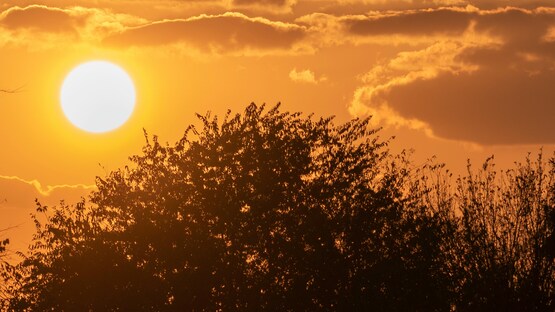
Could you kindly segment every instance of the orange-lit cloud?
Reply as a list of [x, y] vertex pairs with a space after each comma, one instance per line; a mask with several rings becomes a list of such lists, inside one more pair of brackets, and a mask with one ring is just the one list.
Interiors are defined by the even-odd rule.
[[0, 180], [10, 181], [14, 181], [20, 183], [33, 187], [38, 194], [42, 196], [49, 196], [55, 191], [63, 189], [89, 190], [96, 189], [96, 186], [94, 185], [77, 184], [71, 185], [67, 184], [55, 185], [47, 185], [43, 186], [39, 181], [35, 179], [31, 180], [26, 180], [22, 178], [15, 176], [8, 176], [0, 175]]
[[[11, 33], [11, 37], [24, 38], [36, 45], [38, 33], [71, 35], [85, 42], [111, 48], [124, 50], [130, 47], [178, 48], [198, 55], [244, 55], [251, 56], [313, 53], [331, 46], [351, 45], [353, 50], [368, 44], [396, 47], [404, 46], [405, 51], [366, 71], [359, 86], [353, 86], [354, 96], [349, 108], [351, 115], [374, 115], [374, 121], [385, 125], [423, 130], [431, 136], [489, 144], [519, 144], [555, 142], [555, 126], [545, 118], [551, 114], [549, 101], [554, 95], [550, 86], [555, 83], [555, 8], [526, 9], [509, 7], [485, 10], [472, 6], [375, 11], [364, 14], [334, 14], [314, 12], [288, 21], [251, 16], [236, 12], [197, 15], [193, 17], [150, 20], [138, 16], [115, 13], [107, 9], [78, 7], [56, 8], [40, 5], [8, 8], [0, 14], [0, 27]], [[234, 0], [227, 7], [266, 5], [279, 7], [295, 7], [304, 3], [284, 0]], [[308, 69], [294, 69], [288, 74], [291, 81], [315, 84], [325, 78], [324, 74], [318, 77]], [[358, 62], [347, 55], [337, 55], [338, 59]], [[50, 42], [50, 37], [42, 37], [43, 41]], [[22, 30], [25, 35], [17, 37]]]
[[295, 68], [290, 71], [289, 76], [290, 79], [295, 82], [305, 83], [316, 84], [316, 83], [325, 81], [328, 79], [324, 76], [317, 78], [316, 79], [316, 74], [312, 71], [308, 69], [302, 70], [298, 70]]
[[280, 7], [288, 5], [297, 1], [283, 0], [232, 0], [233, 5], [260, 5], [275, 6]]
[[239, 13], [226, 13], [219, 15], [203, 15], [187, 19], [171, 20], [166, 20], [152, 23], [142, 26], [128, 28], [119, 33], [105, 39], [107, 45], [120, 47], [139, 46], [149, 46], [168, 45], [181, 43], [192, 47], [201, 51], [213, 53], [228, 53], [238, 51], [283, 50], [289, 50], [305, 36], [305, 28], [294, 24], [272, 21], [262, 18], [251, 18]]
[[34, 5], [23, 8], [19, 7], [13, 7], [8, 9], [0, 14], [0, 24], [4, 27], [11, 29], [30, 29], [41, 32], [75, 32], [78, 25], [84, 22], [83, 17], [74, 17], [65, 10], [57, 8], [50, 8], [46, 6], [37, 5]]
[[243, 8], [258, 11], [267, 11], [275, 13], [291, 13], [293, 7], [297, 2], [297, 0], [231, 0], [231, 7], [235, 10]]
[[[555, 124], [551, 122], [551, 116], [555, 115], [555, 108], [551, 103], [555, 93], [555, 52], [555, 44], [547, 39], [555, 21], [554, 11], [550, 9], [527, 10], [510, 8], [485, 11], [474, 9], [468, 10], [428, 10], [416, 12], [396, 12], [384, 17], [373, 16], [353, 22], [348, 22], [348, 31], [360, 36], [377, 36], [387, 33], [418, 37], [438, 36], [435, 43], [423, 49], [403, 53], [370, 71], [363, 79], [364, 85], [356, 90], [350, 110], [353, 115], [370, 114], [375, 115], [375, 119], [385, 125], [404, 126], [415, 129], [422, 129], [431, 135], [449, 139], [467, 141], [483, 144], [534, 144], [555, 142]], [[426, 21], [428, 16], [438, 25], [446, 25], [445, 31], [433, 32]]]
[[63, 8], [51, 7], [44, 5], [30, 5], [26, 7], [11, 7], [0, 13], [0, 36], [4, 42], [17, 42], [33, 46], [36, 50], [37, 46], [51, 46], [53, 42], [57, 44], [62, 43], [74, 44], [80, 41], [95, 42], [111, 33], [122, 29], [127, 26], [132, 26], [147, 23], [145, 19], [139, 17], [118, 13], [118, 14], [102, 9], [78, 7]]
[[467, 9], [449, 8], [442, 8], [435, 10], [402, 11], [400, 12], [377, 12], [364, 17], [356, 17], [344, 19], [343, 22], [350, 33], [363, 36], [392, 35], [400, 34], [409, 36], [418, 35], [432, 36], [437, 35], [459, 35], [468, 27], [475, 13], [471, 6]]

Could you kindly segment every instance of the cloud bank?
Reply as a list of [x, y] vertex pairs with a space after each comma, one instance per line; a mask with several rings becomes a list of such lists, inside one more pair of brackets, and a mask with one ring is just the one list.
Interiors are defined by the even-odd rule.
[[[354, 115], [373, 114], [377, 121], [387, 125], [406, 126], [415, 129], [422, 129], [431, 135], [454, 140], [468, 141], [486, 145], [543, 144], [555, 142], [555, 124], [549, 120], [555, 113], [555, 89], [549, 86], [555, 85], [555, 46], [550, 34], [555, 21], [554, 9], [542, 8], [531, 10], [510, 8], [485, 11], [474, 8], [464, 10], [454, 9], [429, 10], [413, 12], [396, 12], [385, 16], [347, 19], [343, 21], [348, 32], [361, 36], [380, 36], [384, 34], [396, 34], [409, 37], [424, 37], [436, 42], [424, 48], [400, 53], [394, 58], [368, 72], [361, 81], [365, 84], [358, 88], [349, 110]], [[432, 24], [445, 26], [432, 31]]]
[[[385, 58], [361, 75], [358, 85], [354, 85], [348, 109], [353, 116], [374, 115], [373, 120], [381, 125], [408, 128], [424, 131], [431, 137], [472, 142], [485, 145], [542, 144], [555, 143], [555, 125], [549, 118], [555, 111], [555, 7], [531, 7], [520, 1], [499, 1], [493, 6], [481, 1], [398, 1], [409, 8], [358, 12], [358, 6], [348, 1], [328, 1], [327, 10], [310, 11], [311, 6], [321, 8], [323, 3], [283, 0], [231, 0], [225, 8], [265, 6], [277, 8], [272, 18], [257, 17], [254, 13], [225, 12], [155, 20], [114, 12], [104, 8], [31, 6], [6, 8], [0, 15], [0, 43], [29, 41], [37, 45], [42, 41], [49, 43], [54, 35], [71, 44], [81, 42], [104, 48], [123, 50], [133, 48], [176, 49], [192, 55], [219, 56], [288, 57], [314, 55], [329, 47], [347, 46], [351, 49], [366, 49], [370, 46], [400, 49], [398, 54]], [[316, 84], [324, 77], [335, 78], [324, 72], [318, 77], [308, 69], [294, 69], [284, 78], [297, 82]], [[340, 52], [332, 62], [358, 63], [364, 60], [351, 57], [348, 52]], [[383, 1], [367, 1], [358, 3], [365, 6], [386, 5]], [[301, 9], [310, 12], [299, 17], [294, 14]], [[281, 16], [283, 7], [293, 11]], [[515, 6], [497, 7], [509, 4]]]
[[104, 40], [105, 44], [118, 47], [141, 46], [160, 46], [181, 43], [201, 51], [220, 54], [238, 51], [285, 50], [292, 49], [296, 43], [305, 37], [305, 28], [295, 24], [271, 21], [263, 18], [252, 18], [239, 13], [225, 13], [220, 15], [203, 15], [187, 19], [167, 20], [159, 21], [136, 27], [127, 28], [116, 34], [109, 36]]

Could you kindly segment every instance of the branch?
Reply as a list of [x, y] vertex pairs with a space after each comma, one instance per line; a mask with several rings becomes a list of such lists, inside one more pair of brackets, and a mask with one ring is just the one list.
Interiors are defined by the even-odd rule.
[[0, 89], [0, 93], [17, 93], [21, 91], [22, 91], [22, 90], [24, 86], [21, 86], [15, 89]]

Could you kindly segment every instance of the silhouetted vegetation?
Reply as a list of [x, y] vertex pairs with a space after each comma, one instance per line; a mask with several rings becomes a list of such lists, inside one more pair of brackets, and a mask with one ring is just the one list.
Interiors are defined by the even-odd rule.
[[479, 171], [469, 170], [467, 176], [455, 179], [441, 165], [433, 163], [414, 168], [406, 154], [392, 155], [384, 141], [368, 126], [368, 118], [334, 126], [332, 118], [318, 119], [280, 112], [277, 106], [267, 112], [252, 103], [243, 114], [227, 115], [220, 123], [216, 117], [200, 116], [201, 128], [189, 127], [181, 140], [172, 146], [161, 144], [156, 137], [148, 137], [142, 155], [131, 157], [133, 164], [96, 180], [98, 188], [87, 202], [50, 208], [39, 204], [34, 219], [37, 229], [33, 242], [21, 263], [3, 268], [5, 296], [3, 306], [6, 311], [168, 311], [261, 310], [296, 311], [319, 310], [359, 311], [549, 311], [555, 309], [555, 160], [528, 161], [507, 172], [496, 172], [490, 159]]
[[6, 247], [9, 243], [9, 239], [4, 239], [0, 241], [0, 260], [1, 258], [4, 254], [5, 250], [6, 252]]

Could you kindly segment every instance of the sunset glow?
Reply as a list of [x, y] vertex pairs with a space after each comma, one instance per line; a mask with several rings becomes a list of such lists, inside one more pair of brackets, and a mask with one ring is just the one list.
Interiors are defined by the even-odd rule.
[[[0, 248], [3, 237], [10, 238], [9, 248], [22, 251], [31, 242], [36, 226], [28, 216], [36, 211], [36, 201], [50, 207], [90, 200], [90, 194], [102, 185], [108, 194], [147, 190], [135, 197], [159, 202], [162, 215], [189, 221], [190, 212], [172, 211], [179, 203], [196, 204], [190, 195], [171, 198], [198, 182], [198, 190], [190, 192], [203, 200], [214, 199], [221, 183], [244, 181], [243, 188], [233, 185], [221, 193], [226, 196], [254, 189], [256, 183], [280, 182], [285, 193], [302, 183], [324, 177], [331, 172], [309, 172], [315, 168], [347, 170], [352, 164], [340, 163], [345, 147], [330, 146], [353, 136], [333, 127], [355, 120], [368, 121], [357, 130], [366, 129], [398, 159], [408, 158], [406, 172], [410, 179], [430, 168], [449, 169], [446, 185], [468, 180], [459, 179], [491, 158], [496, 170], [511, 174], [515, 164], [542, 152], [545, 160], [555, 154], [555, 1], [549, 0], [143, 0], [0, 0], [0, 232]], [[213, 150], [194, 141], [210, 119], [244, 121], [244, 111], [268, 110], [279, 104], [279, 111], [304, 118], [292, 127], [285, 123], [259, 130], [271, 139], [294, 133], [300, 136], [266, 151], [264, 139], [233, 141], [261, 124], [233, 124], [214, 133], [230, 136], [220, 142], [208, 135], [202, 144], [215, 143]], [[237, 202], [219, 197], [203, 221], [230, 207], [266, 216], [266, 204], [247, 203], [248, 194]], [[265, 261], [252, 260], [263, 253], [237, 250], [237, 257], [247, 257], [268, 272], [288, 272]], [[339, 207], [350, 197], [334, 189], [330, 181], [321, 181], [319, 192], [344, 196], [328, 201]], [[371, 180], [358, 179], [369, 189], [402, 182], [376, 182], [390, 172], [374, 172]], [[333, 116], [329, 129], [304, 137], [307, 126]], [[278, 161], [295, 158], [297, 164], [312, 164], [295, 180], [293, 166]], [[236, 237], [231, 233], [218, 233], [216, 239], [224, 249], [237, 244], [222, 241]], [[361, 173], [353, 169], [335, 180], [343, 186], [352, 174]], [[165, 222], [153, 222], [135, 230], [142, 234]], [[148, 174], [130, 172], [137, 158]], [[431, 174], [414, 185], [444, 181]], [[319, 138], [321, 133], [339, 133], [337, 142]], [[331, 153], [312, 163], [307, 160], [323, 150]], [[221, 226], [250, 223], [249, 219], [234, 219]], [[262, 191], [256, 199], [283, 198], [283, 194], [264, 195]], [[135, 224], [127, 220], [109, 220], [103, 224]], [[254, 149], [259, 142], [262, 148], [250, 158], [246, 147]], [[313, 151], [303, 145], [309, 136], [317, 148]], [[114, 178], [111, 184], [103, 184], [112, 172], [128, 185]], [[226, 160], [234, 164], [225, 170], [214, 170]], [[156, 172], [170, 180], [159, 181], [149, 176]], [[155, 208], [159, 206], [141, 203], [132, 207]], [[144, 261], [145, 265], [159, 266], [158, 260]], [[181, 228], [166, 228], [179, 237]], [[106, 206], [126, 202], [106, 200]], [[286, 277], [272, 280], [288, 285]], [[277, 227], [271, 236], [288, 230]], [[298, 208], [313, 211], [310, 203]], [[194, 146], [196, 154], [182, 152]], [[391, 159], [381, 154], [375, 158], [385, 161]], [[153, 216], [143, 212], [126, 216]], [[264, 165], [269, 158], [277, 168]], [[285, 242], [306, 242], [288, 237]], [[141, 259], [128, 254], [120, 259]], [[279, 211], [295, 211], [281, 205]], [[236, 147], [241, 152], [224, 154]], [[146, 153], [153, 159], [135, 157]], [[167, 148], [178, 141], [175, 151]], [[361, 152], [353, 161], [368, 155]], [[145, 252], [159, 252], [147, 247]], [[342, 245], [341, 237], [334, 246]]]

